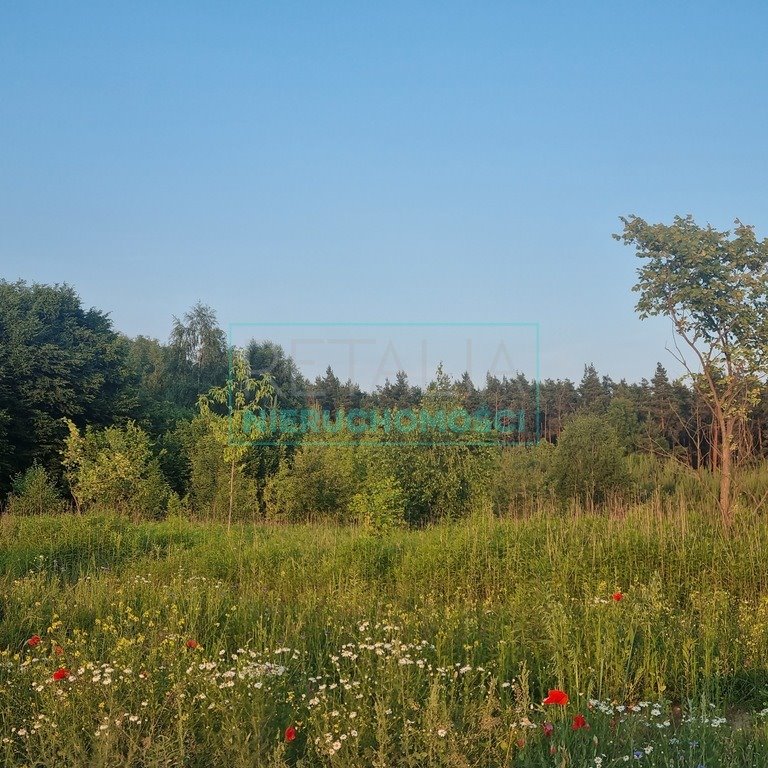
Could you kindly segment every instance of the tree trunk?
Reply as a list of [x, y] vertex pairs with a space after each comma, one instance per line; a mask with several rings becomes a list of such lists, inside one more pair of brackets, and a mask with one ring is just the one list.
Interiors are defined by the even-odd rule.
[[234, 488], [235, 466], [235, 460], [233, 459], [231, 463], [229, 495], [228, 523], [227, 527], [228, 533], [231, 529], [233, 506]]
[[697, 405], [696, 414], [695, 443], [696, 447], [696, 466], [697, 470], [701, 469], [703, 461], [702, 441], [701, 422], [700, 414]]
[[722, 521], [726, 528], [730, 527], [732, 520], [732, 501], [731, 497], [732, 477], [732, 449], [733, 423], [731, 419], [726, 419], [721, 423], [720, 434], [721, 439], [720, 446], [720, 486], [719, 503]]

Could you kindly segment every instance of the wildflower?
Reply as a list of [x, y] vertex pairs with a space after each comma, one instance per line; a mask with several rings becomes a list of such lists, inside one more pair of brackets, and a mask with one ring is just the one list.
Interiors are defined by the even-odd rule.
[[554, 731], [554, 727], [553, 723], [549, 722], [544, 722], [542, 725], [543, 733], [548, 737], [552, 736]]
[[518, 738], [516, 741], [516, 746], [521, 749], [525, 746], [525, 742], [526, 743], [524, 738]]
[[572, 730], [589, 729], [589, 725], [586, 720], [583, 714], [577, 714], [573, 719], [572, 726]]
[[194, 639], [189, 638], [186, 642], [186, 647], [189, 649], [196, 649], [199, 647], [199, 643]]
[[621, 601], [624, 597], [623, 593], [620, 591], [616, 591], [618, 592], [613, 593], [611, 597], [616, 602]]
[[447, 734], [447, 730], [444, 728], [440, 728], [437, 730], [437, 734], [440, 738], [444, 738]]
[[544, 704], [549, 705], [559, 705], [563, 706], [567, 704], [569, 700], [568, 696], [564, 691], [557, 689], [550, 689], [547, 696], [543, 701]]
[[66, 668], [60, 667], [53, 673], [52, 678], [55, 681], [59, 681], [67, 679], [70, 675], [70, 671]]
[[59, 656], [64, 654], [64, 649], [59, 645], [55, 645], [54, 648], [54, 653]]
[[285, 729], [284, 737], [286, 742], [291, 742], [295, 740], [297, 734], [296, 727], [290, 726]]
[[41, 637], [36, 634], [30, 637], [26, 642], [27, 645], [34, 648], [41, 643]]

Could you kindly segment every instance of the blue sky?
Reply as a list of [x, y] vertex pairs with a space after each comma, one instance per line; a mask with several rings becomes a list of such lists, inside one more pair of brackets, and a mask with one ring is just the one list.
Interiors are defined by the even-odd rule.
[[542, 374], [580, 378], [584, 362], [594, 361], [600, 372], [634, 380], [651, 375], [657, 359], [676, 369], [664, 346], [672, 341], [666, 321], [638, 321], [633, 308], [634, 252], [610, 239], [624, 213], [667, 222], [678, 212], [726, 229], [737, 216], [768, 236], [768, 46], [768, 5], [761, 3], [316, 3], [312, 2], [150, 3], [4, 3], [0, 8], [0, 277], [74, 284], [85, 303], [109, 311], [118, 330], [167, 338], [172, 319], [200, 299], [216, 308], [221, 324], [273, 321], [540, 322]]

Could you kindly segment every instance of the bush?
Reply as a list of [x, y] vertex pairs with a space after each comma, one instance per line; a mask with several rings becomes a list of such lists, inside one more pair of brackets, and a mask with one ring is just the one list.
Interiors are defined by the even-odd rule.
[[390, 475], [377, 476], [373, 475], [366, 480], [361, 490], [352, 497], [350, 508], [357, 522], [379, 535], [383, 534], [404, 524], [405, 512], [405, 502], [402, 488], [396, 479]]
[[[444, 520], [459, 519], [483, 505], [488, 498], [493, 470], [493, 449], [485, 446], [473, 445], [470, 437], [452, 434], [432, 427], [425, 430], [416, 430], [403, 434], [392, 434], [379, 446], [371, 446], [377, 453], [372, 471], [390, 475], [397, 480], [403, 493], [406, 520], [409, 525], [420, 526]], [[420, 419], [423, 410], [415, 412]], [[445, 407], [449, 409], [454, 406], [450, 404]]]
[[268, 518], [288, 522], [298, 522], [324, 520], [334, 520], [338, 522], [349, 522], [351, 511], [350, 504], [355, 493], [360, 472], [354, 448], [336, 445], [320, 446], [305, 445], [299, 448], [294, 455], [292, 463], [282, 463], [277, 473], [268, 480], [264, 494]]
[[494, 510], [498, 514], [505, 514], [517, 511], [530, 511], [538, 506], [543, 499], [550, 497], [549, 475], [551, 471], [552, 456], [555, 450], [554, 446], [546, 441], [541, 441], [535, 447], [516, 446], [500, 450], [492, 477], [491, 498]]
[[610, 495], [624, 490], [628, 487], [629, 475], [621, 439], [615, 429], [604, 415], [583, 414], [573, 418], [566, 426], [561, 435], [553, 455], [551, 474], [551, 482], [558, 496], [563, 500], [576, 500], [588, 506], [603, 503]]
[[68, 422], [70, 433], [66, 441], [63, 463], [73, 496], [79, 509], [102, 509], [131, 514], [135, 517], [159, 517], [164, 515], [170, 489], [163, 476], [157, 459], [153, 456], [148, 435], [136, 423], [130, 422], [124, 427], [110, 427], [100, 431], [88, 426], [83, 436], [72, 422]]
[[226, 520], [229, 505], [230, 485], [232, 479], [233, 503], [233, 521], [250, 522], [260, 518], [259, 488], [257, 480], [247, 474], [242, 462], [235, 462], [234, 478], [232, 478], [232, 463], [225, 458], [221, 443], [210, 430], [205, 420], [198, 418], [190, 423], [184, 438], [189, 466], [189, 505], [195, 516], [202, 519]]
[[169, 520], [173, 519], [176, 520], [189, 518], [188, 497], [181, 498], [175, 491], [171, 491], [168, 497], [166, 505], [166, 518]]
[[12, 492], [8, 500], [7, 510], [9, 514], [28, 515], [54, 514], [65, 511], [67, 505], [57, 487], [44, 467], [35, 462], [26, 472], [18, 474], [12, 482]]

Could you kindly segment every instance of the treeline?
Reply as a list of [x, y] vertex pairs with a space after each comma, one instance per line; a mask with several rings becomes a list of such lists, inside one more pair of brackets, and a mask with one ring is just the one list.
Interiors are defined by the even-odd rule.
[[[596, 505], [624, 493], [642, 496], [688, 483], [694, 473], [705, 490], [718, 471], [717, 434], [708, 408], [685, 383], [671, 380], [662, 365], [639, 383], [616, 382], [587, 365], [580, 381], [493, 377], [475, 384], [467, 374], [454, 382], [440, 368], [425, 390], [412, 385], [403, 371], [373, 392], [364, 392], [352, 381], [341, 382], [329, 366], [324, 376], [309, 382], [282, 348], [267, 340], [253, 340], [242, 350], [229, 350], [213, 311], [200, 303], [173, 323], [168, 341], [120, 335], [104, 312], [84, 308], [72, 287], [0, 282], [0, 495], [12, 512], [34, 512], [68, 507], [117, 509], [136, 516], [161, 516], [169, 512], [211, 518], [298, 520], [325, 517], [383, 525], [421, 522], [462, 514], [482, 500], [501, 512], [545, 498]], [[255, 443], [233, 444], [231, 404], [234, 386], [247, 404], [285, 411], [310, 411], [338, 423], [357, 411], [428, 414], [426, 430], [365, 433], [347, 427], [321, 437], [279, 431]], [[768, 395], [764, 390], [737, 429], [738, 458], [743, 466], [765, 457]], [[490, 426], [480, 442], [460, 430], [448, 434], [436, 424], [435, 411], [445, 409], [484, 418]], [[227, 384], [232, 354], [246, 366], [240, 380]], [[520, 414], [513, 425], [497, 420], [500, 413]]]

